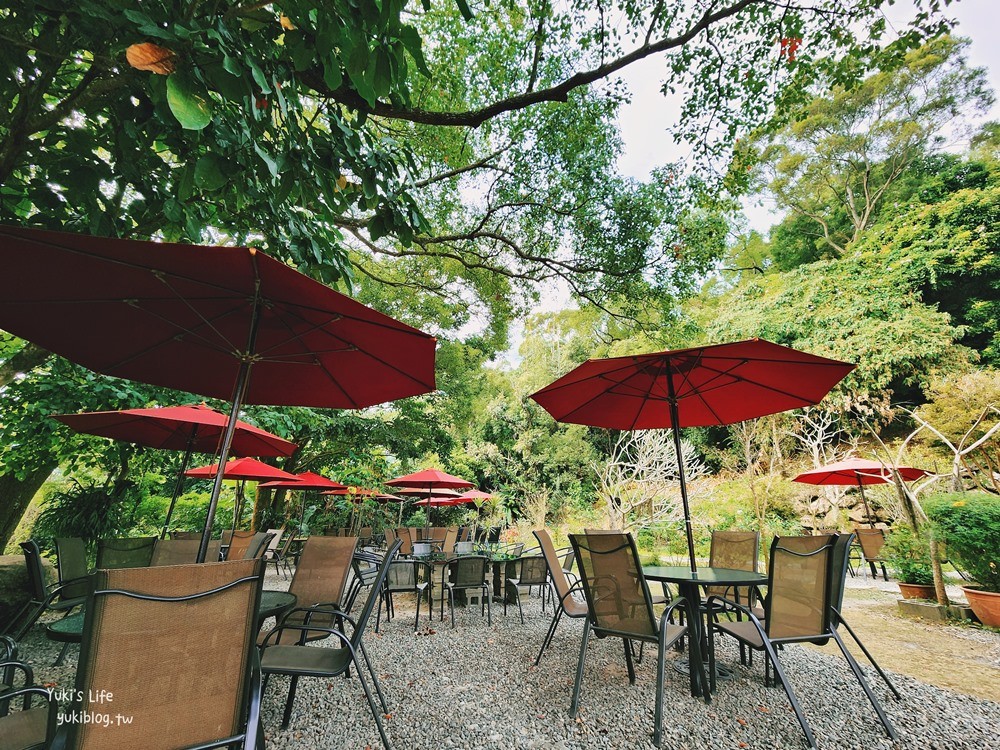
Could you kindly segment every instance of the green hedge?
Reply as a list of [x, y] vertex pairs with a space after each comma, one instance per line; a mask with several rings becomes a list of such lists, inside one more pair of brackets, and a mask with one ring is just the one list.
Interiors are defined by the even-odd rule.
[[949, 558], [965, 571], [986, 590], [1000, 593], [1000, 497], [980, 492], [969, 492], [936, 495], [925, 501], [924, 508], [946, 546]]

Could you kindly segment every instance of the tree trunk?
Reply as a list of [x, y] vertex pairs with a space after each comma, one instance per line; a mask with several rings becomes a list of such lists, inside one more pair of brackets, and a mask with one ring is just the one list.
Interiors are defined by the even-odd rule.
[[940, 605], [948, 606], [950, 603], [945, 587], [941, 561], [939, 551], [939, 544], [931, 531], [930, 548], [934, 586], [937, 600]]
[[59, 464], [53, 460], [36, 469], [21, 480], [11, 473], [0, 476], [0, 553], [5, 548], [33, 497]]

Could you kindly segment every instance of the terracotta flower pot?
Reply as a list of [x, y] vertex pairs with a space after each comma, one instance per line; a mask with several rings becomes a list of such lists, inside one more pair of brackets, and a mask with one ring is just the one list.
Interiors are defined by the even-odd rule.
[[977, 618], [985, 625], [996, 628], [1000, 628], [1000, 593], [990, 592], [974, 588], [962, 587], [972, 609]]
[[913, 584], [898, 582], [897, 584], [903, 599], [911, 599], [936, 600], [936, 593], [933, 585], [917, 584]]

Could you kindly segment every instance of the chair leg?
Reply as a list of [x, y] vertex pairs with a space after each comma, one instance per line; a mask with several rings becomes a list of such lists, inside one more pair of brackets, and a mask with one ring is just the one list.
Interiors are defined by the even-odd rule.
[[383, 711], [383, 713], [389, 713], [387, 703], [381, 690], [380, 686], [366, 650], [362, 642], [359, 644], [362, 655], [371, 677]]
[[381, 739], [386, 750], [391, 750], [391, 746], [387, 737], [377, 708], [374, 702], [370, 689], [364, 676], [363, 670], [357, 659], [356, 654], [352, 654], [353, 660], [357, 669], [358, 676], [363, 688], [371, 711], [376, 723]]
[[534, 663], [537, 667], [544, 651], [550, 644], [560, 620], [563, 613], [562, 607], [558, 607], [554, 615], [548, 631], [541, 645], [541, 647]]
[[71, 644], [69, 642], [65, 642], [62, 647], [58, 656], [52, 666], [57, 667], [62, 665], [64, 661], [65, 656], [68, 649]]
[[885, 713], [870, 687], [855, 659], [850, 654], [836, 630], [831, 628], [831, 632], [839, 647], [846, 659], [854, 674], [874, 708], [889, 737], [894, 740], [898, 740], [898, 736], [888, 719]]
[[[423, 592], [418, 592], [417, 599], [417, 603], [415, 620], [414, 627], [415, 632], [419, 630], [419, 622], [421, 601], [423, 597]], [[429, 600], [428, 606], [431, 613], [430, 617], [432, 622], [433, 612], [432, 610], [433, 606], [432, 601]]]
[[657, 667], [656, 690], [654, 717], [654, 730], [652, 739], [654, 746], [660, 747], [662, 738], [662, 730], [661, 732], [662, 721], [663, 688], [665, 676], [665, 631], [661, 630], [657, 653]]
[[816, 750], [816, 743], [813, 734], [790, 685], [778, 660], [776, 652], [771, 643], [765, 637], [764, 646], [768, 657], [766, 662], [770, 662], [773, 666], [775, 674], [780, 682], [790, 702], [802, 729], [811, 750]]
[[289, 726], [295, 696], [297, 687], [298, 676], [292, 676], [290, 679], [290, 685], [283, 716], [281, 728], [285, 729]]
[[579, 657], [577, 671], [574, 685], [574, 689], [569, 712], [571, 718], [575, 718], [578, 710], [580, 692], [589, 637], [591, 627], [589, 617], [585, 621], [584, 630]]
[[632, 644], [630, 640], [624, 637], [622, 640], [629, 680], [630, 684], [634, 685], [636, 680], [632, 651]]
[[837, 612], [839, 624], [843, 625], [869, 661], [895, 696], [897, 700], [901, 700], [902, 696], [886, 674], [878, 664], [847, 622]]
[[491, 598], [489, 588], [485, 583], [483, 587], [484, 598], [486, 602], [486, 609], [488, 620], [488, 625], [491, 626], [492, 625], [491, 612]]
[[521, 603], [520, 592], [515, 588], [515, 594], [518, 607], [519, 611], [520, 621], [523, 626], [524, 624], [524, 620], [523, 611]]
[[[448, 590], [448, 596], [451, 621], [452, 628], [455, 628], [454, 600], [454, 592], [453, 588], [449, 587]], [[443, 598], [442, 600], [442, 620], [443, 618]]]

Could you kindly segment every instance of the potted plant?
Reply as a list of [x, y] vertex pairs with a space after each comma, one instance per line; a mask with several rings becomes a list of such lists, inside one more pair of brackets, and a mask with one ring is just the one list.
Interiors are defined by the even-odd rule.
[[932, 565], [928, 541], [905, 526], [897, 526], [888, 536], [882, 551], [882, 556], [892, 569], [897, 581], [903, 599], [919, 599], [934, 600], [935, 596]]
[[938, 495], [928, 500], [925, 510], [946, 546], [948, 555], [952, 562], [966, 571], [979, 586], [962, 586], [970, 606], [983, 625], [1000, 628], [1000, 497], [981, 492], [969, 492]]

